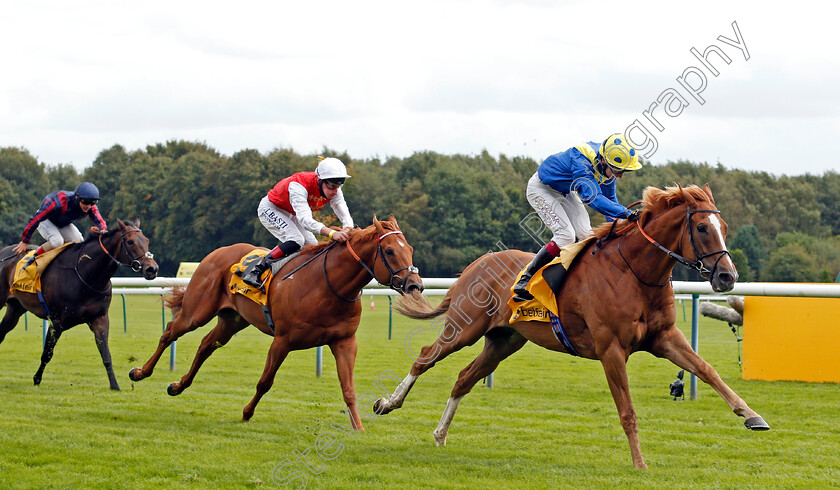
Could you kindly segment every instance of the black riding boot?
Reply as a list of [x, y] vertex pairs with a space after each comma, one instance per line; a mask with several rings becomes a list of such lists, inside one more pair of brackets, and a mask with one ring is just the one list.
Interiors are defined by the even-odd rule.
[[514, 301], [525, 301], [533, 299], [533, 296], [528, 292], [526, 288], [533, 275], [541, 268], [550, 262], [554, 257], [548, 252], [544, 245], [538, 252], [514, 287]]
[[273, 263], [283, 257], [274, 259], [270, 254], [265, 254], [258, 263], [254, 264], [250, 269], [248, 269], [242, 277], [243, 282], [254, 287], [261, 288], [262, 284], [261, 276], [270, 266]]

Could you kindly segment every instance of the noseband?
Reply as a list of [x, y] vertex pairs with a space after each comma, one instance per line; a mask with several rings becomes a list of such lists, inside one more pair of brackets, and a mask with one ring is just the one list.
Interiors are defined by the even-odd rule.
[[[730, 252], [724, 248], [717, 251], [705, 254], [700, 254], [697, 248], [693, 234], [693, 229], [690, 225], [691, 216], [698, 213], [705, 213], [720, 214], [720, 210], [706, 209], [700, 209], [692, 210], [687, 205], [686, 212], [686, 217], [681, 234], [680, 244], [682, 243], [686, 228], [688, 228], [689, 239], [695, 258], [694, 262], [679, 254], [664, 247], [646, 233], [642, 227], [641, 222], [637, 221], [636, 223], [641, 233], [648, 241], [673, 259], [689, 268], [697, 271], [710, 282], [718, 266], [720, 260], [725, 256], [731, 256]], [[619, 252], [630, 270], [639, 281], [648, 286], [655, 287], [661, 287], [667, 284], [669, 280], [659, 284], [649, 283], [640, 278], [621, 251], [619, 239]], [[713, 255], [718, 255], [713, 267], [710, 271], [703, 263], [702, 260]]]

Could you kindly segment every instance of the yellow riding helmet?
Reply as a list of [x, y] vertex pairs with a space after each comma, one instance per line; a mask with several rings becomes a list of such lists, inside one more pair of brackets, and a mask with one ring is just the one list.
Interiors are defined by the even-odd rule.
[[635, 171], [642, 167], [639, 162], [638, 153], [623, 133], [614, 133], [605, 140], [600, 147], [599, 152], [609, 166], [619, 172], [628, 171]]

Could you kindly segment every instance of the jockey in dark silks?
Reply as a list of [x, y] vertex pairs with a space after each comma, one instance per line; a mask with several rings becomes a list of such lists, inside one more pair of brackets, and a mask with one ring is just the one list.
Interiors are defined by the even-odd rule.
[[36, 256], [48, 251], [59, 247], [66, 242], [83, 242], [83, 236], [73, 222], [88, 216], [95, 225], [90, 229], [97, 233], [103, 233], [108, 230], [106, 223], [100, 214], [96, 204], [100, 199], [100, 194], [96, 186], [89, 182], [83, 182], [73, 192], [62, 190], [48, 194], [42, 202], [40, 207], [30, 219], [24, 228], [21, 241], [13, 250], [20, 255], [27, 253], [29, 242], [36, 229], [46, 241], [36, 250]]

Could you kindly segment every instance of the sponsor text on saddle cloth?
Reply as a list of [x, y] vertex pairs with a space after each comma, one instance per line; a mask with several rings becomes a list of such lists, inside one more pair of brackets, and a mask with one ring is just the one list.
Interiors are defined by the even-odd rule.
[[[523, 301], [517, 301], [513, 299], [515, 295], [511, 289], [511, 299], [507, 302], [512, 312], [510, 323], [522, 321], [531, 321], [550, 322], [554, 334], [570, 354], [580, 356], [569, 340], [559, 320], [556, 295], [564, 281], [567, 271], [576, 257], [594, 237], [561, 248], [560, 254], [548, 264], [536, 272], [528, 284], [527, 289], [533, 296], [533, 300]], [[514, 282], [515, 285], [525, 270], [524, 268], [519, 274]]]
[[240, 294], [263, 306], [267, 306], [267, 292], [273, 276], [275, 272], [272, 266], [264, 274], [265, 281], [263, 290], [259, 288], [255, 288], [245, 283], [240, 276], [244, 274], [247, 269], [255, 264], [265, 255], [270, 251], [262, 249], [256, 249], [246, 254], [245, 254], [239, 262], [234, 264], [230, 269], [232, 273], [229, 285], [230, 291], [236, 294]]
[[67, 247], [74, 243], [68, 242], [57, 248], [44, 252], [42, 255], [35, 257], [36, 250], [31, 250], [19, 260], [15, 267], [15, 272], [12, 284], [10, 289], [30, 293], [36, 293], [41, 290], [41, 285], [40, 278], [48, 264], [61, 252]]

